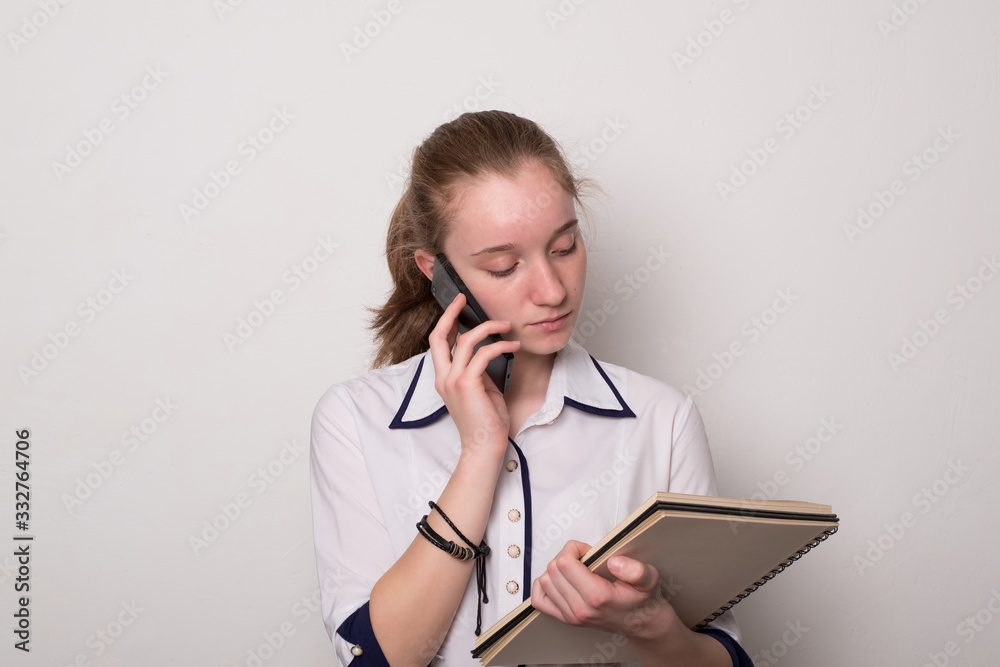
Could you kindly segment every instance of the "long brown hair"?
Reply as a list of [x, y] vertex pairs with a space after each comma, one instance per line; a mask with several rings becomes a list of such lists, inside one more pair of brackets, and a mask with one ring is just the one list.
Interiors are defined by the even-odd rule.
[[433, 255], [443, 252], [444, 241], [450, 230], [450, 208], [461, 188], [478, 177], [495, 173], [514, 179], [527, 161], [538, 161], [549, 169], [557, 183], [580, 204], [580, 189], [590, 182], [573, 176], [559, 147], [536, 123], [507, 112], [492, 110], [465, 114], [438, 127], [414, 152], [407, 186], [390, 219], [386, 242], [386, 258], [394, 286], [385, 305], [367, 310], [375, 314], [368, 326], [377, 342], [372, 368], [399, 363], [430, 348], [428, 336], [443, 311], [431, 293], [429, 280], [416, 264], [414, 253], [419, 248]]

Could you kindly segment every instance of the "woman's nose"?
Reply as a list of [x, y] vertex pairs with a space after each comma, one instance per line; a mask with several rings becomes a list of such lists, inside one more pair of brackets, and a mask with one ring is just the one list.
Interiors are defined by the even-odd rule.
[[555, 306], [562, 303], [566, 296], [567, 292], [560, 275], [549, 261], [543, 261], [538, 264], [538, 268], [530, 278], [532, 285], [532, 293], [535, 303]]

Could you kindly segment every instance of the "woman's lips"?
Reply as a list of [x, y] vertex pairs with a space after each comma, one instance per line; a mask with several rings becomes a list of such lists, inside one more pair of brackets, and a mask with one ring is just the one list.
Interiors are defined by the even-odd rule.
[[567, 313], [562, 316], [554, 320], [539, 322], [531, 324], [530, 326], [536, 327], [546, 331], [560, 328], [566, 321], [570, 313]]

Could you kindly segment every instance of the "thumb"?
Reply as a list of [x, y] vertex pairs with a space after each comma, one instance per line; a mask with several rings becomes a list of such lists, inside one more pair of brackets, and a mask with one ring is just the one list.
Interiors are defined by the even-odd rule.
[[659, 578], [657, 570], [652, 566], [624, 556], [615, 556], [608, 560], [608, 566], [611, 573], [620, 580], [631, 585], [635, 588], [642, 591], [651, 590], [658, 584]]

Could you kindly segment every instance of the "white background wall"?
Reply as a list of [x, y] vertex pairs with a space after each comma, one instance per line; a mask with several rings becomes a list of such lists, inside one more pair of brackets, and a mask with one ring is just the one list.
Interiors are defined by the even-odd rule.
[[[0, 11], [0, 148], [0, 355], [0, 601], [0, 663], [23, 665], [252, 665], [329, 665], [334, 658], [310, 597], [316, 592], [306, 455], [310, 413], [325, 387], [365, 371], [371, 351], [364, 306], [379, 304], [389, 284], [382, 251], [388, 214], [401, 192], [399, 173], [412, 148], [457, 107], [506, 109], [540, 121], [608, 194], [596, 203], [587, 309], [612, 299], [615, 312], [577, 329], [592, 355], [694, 390], [708, 427], [722, 495], [779, 497], [829, 503], [843, 520], [840, 533], [737, 608], [749, 654], [773, 648], [784, 666], [886, 665], [993, 664], [1000, 640], [1000, 571], [997, 554], [1000, 281], [988, 264], [998, 256], [998, 35], [1000, 3], [988, 1], [702, 2], [406, 2], [322, 2], [71, 2], [11, 0]], [[31, 654], [14, 651], [14, 435], [30, 429]], [[275, 289], [283, 299], [244, 342], [225, 341]], [[320, 239], [338, 247], [298, 286], [287, 273], [312, 254]], [[342, 48], [366, 29], [378, 34], [348, 59]], [[809, 629], [793, 646], [781, 645], [787, 622]], [[793, 296], [785, 313], [767, 312], [781, 290]], [[654, 272], [642, 267], [659, 248], [671, 257]], [[210, 177], [231, 163], [235, 173], [216, 190]], [[856, 230], [859, 206], [875, 215]], [[256, 135], [269, 142], [258, 151], [244, 142]]]

